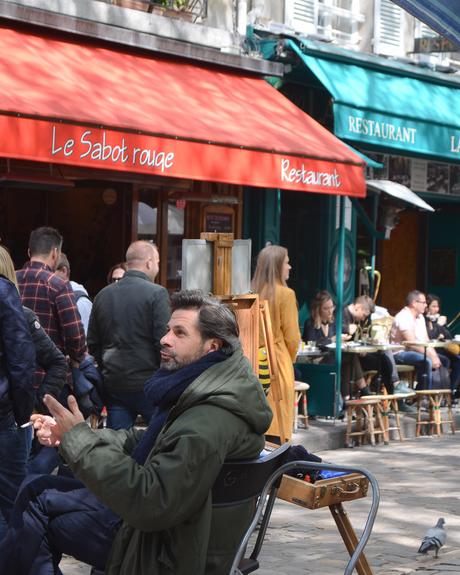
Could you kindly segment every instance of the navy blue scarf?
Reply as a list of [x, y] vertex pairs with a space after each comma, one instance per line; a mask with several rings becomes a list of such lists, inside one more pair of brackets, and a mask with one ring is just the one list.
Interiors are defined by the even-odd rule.
[[219, 350], [205, 355], [198, 360], [175, 371], [160, 368], [144, 385], [144, 392], [148, 400], [155, 408], [147, 429], [131, 455], [140, 465], [144, 464], [155, 443], [156, 439], [164, 424], [171, 408], [175, 405], [182, 394], [192, 382], [211, 366], [228, 358], [229, 357]]

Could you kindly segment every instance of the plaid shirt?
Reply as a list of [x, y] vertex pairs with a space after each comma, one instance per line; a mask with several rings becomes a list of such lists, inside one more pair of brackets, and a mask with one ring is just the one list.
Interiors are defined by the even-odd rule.
[[85, 335], [73, 292], [70, 284], [52, 272], [46, 264], [37, 261], [27, 262], [22, 269], [17, 271], [17, 277], [21, 298], [23, 305], [33, 310], [37, 316], [43, 328], [59, 349], [66, 355], [79, 362], [83, 359], [86, 349]]

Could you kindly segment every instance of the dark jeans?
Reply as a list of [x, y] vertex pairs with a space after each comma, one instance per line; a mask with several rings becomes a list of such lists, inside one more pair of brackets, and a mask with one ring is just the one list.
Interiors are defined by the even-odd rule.
[[105, 398], [107, 411], [107, 427], [114, 429], [128, 429], [133, 426], [139, 413], [142, 416], [146, 424], [148, 424], [153, 412], [153, 408], [148, 401], [143, 391], [137, 392], [129, 392], [107, 393]]
[[121, 519], [105, 506], [77, 480], [68, 478], [52, 476], [35, 476], [24, 483], [17, 498], [6, 535], [0, 546], [0, 573], [20, 575], [49, 575], [59, 573], [58, 566], [63, 553], [104, 571], [108, 555], [114, 538], [121, 524]]
[[[370, 353], [359, 358], [363, 369], [366, 371], [373, 370], [377, 370], [380, 374], [383, 383], [388, 393], [391, 394], [394, 392], [394, 383], [399, 380], [392, 354], [380, 352]], [[375, 389], [376, 393], [380, 393], [380, 390]]]
[[450, 362], [451, 374], [450, 372], [451, 388], [454, 394], [460, 387], [460, 356], [451, 353], [445, 349], [441, 348], [437, 350], [440, 357], [447, 357]]
[[[415, 366], [417, 381], [419, 385], [418, 389], [432, 389], [432, 361], [428, 358], [424, 359], [424, 354], [414, 351], [402, 351], [395, 354], [395, 360], [396, 364], [405, 364]], [[426, 384], [424, 385], [425, 376], [426, 378]]]
[[4, 536], [6, 531], [6, 524], [8, 520], [19, 488], [26, 474], [26, 467], [30, 446], [31, 428], [24, 429], [18, 428], [12, 416], [0, 422], [0, 542]]

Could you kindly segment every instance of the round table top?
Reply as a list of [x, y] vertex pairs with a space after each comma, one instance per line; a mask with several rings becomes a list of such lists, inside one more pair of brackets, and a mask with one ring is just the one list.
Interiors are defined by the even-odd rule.
[[427, 341], [403, 341], [402, 344], [406, 346], [432, 347], [445, 347], [449, 344], [454, 343], [456, 343], [451, 340], [431, 340]]
[[303, 349], [297, 353], [297, 357], [302, 356], [317, 356], [322, 354], [323, 353], [321, 349], [319, 348], [307, 348]]
[[[372, 353], [378, 351], [375, 346], [366, 344], [350, 342], [351, 343], [343, 343], [341, 346], [342, 351], [348, 353], [356, 353], [361, 354]], [[332, 343], [324, 346], [332, 350], [336, 348], [336, 343]]]
[[357, 405], [376, 404], [380, 402], [380, 400], [377, 396], [369, 395], [371, 396], [367, 396], [356, 399], [345, 400], [345, 406], [352, 405]]
[[405, 349], [404, 345], [400, 344], [386, 343], [372, 343], [371, 346], [376, 347], [378, 351], [400, 351]]
[[453, 392], [449, 389], [429, 389], [425, 390], [415, 390], [416, 395], [431, 395], [446, 394], [450, 394]]
[[382, 394], [372, 395], [363, 396], [362, 399], [377, 399], [380, 401], [384, 400], [401, 399], [410, 398], [416, 396], [416, 394], [414, 390], [413, 392], [407, 393]]

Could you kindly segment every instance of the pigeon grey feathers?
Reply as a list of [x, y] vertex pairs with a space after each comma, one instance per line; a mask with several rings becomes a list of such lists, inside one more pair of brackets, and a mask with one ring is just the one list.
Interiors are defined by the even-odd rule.
[[445, 522], [444, 518], [439, 518], [435, 527], [430, 528], [425, 535], [419, 548], [418, 553], [426, 554], [430, 550], [435, 550], [435, 555], [437, 558], [439, 550], [444, 544], [446, 540], [446, 532], [443, 526]]

